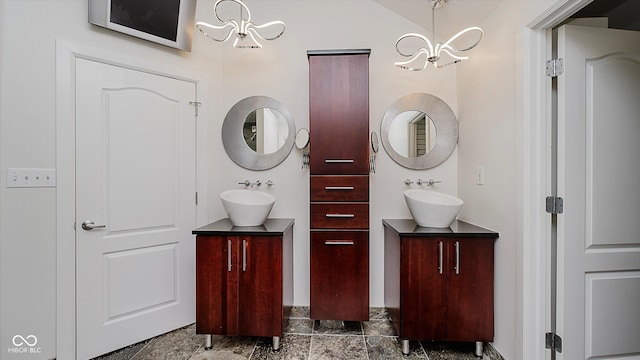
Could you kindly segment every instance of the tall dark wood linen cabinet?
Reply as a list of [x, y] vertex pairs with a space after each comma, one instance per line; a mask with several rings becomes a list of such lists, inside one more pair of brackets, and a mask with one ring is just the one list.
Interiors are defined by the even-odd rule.
[[368, 320], [369, 314], [369, 59], [370, 49], [362, 50], [308, 51], [310, 86], [309, 92], [310, 100], [310, 220], [311, 244], [310, 315], [313, 320]]

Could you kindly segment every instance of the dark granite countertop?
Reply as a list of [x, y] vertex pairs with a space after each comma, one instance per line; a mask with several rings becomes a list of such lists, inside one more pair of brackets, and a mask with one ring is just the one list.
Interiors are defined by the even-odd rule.
[[431, 237], [457, 237], [461, 236], [468, 237], [489, 237], [495, 238], [500, 237], [498, 233], [484, 228], [461, 221], [456, 220], [447, 228], [432, 228], [419, 226], [413, 219], [383, 219], [383, 224], [402, 236]]
[[283, 235], [294, 223], [294, 219], [286, 218], [268, 218], [263, 225], [257, 226], [234, 226], [228, 218], [225, 218], [193, 230], [191, 234], [200, 235], [231, 235], [235, 234], [254, 235]]

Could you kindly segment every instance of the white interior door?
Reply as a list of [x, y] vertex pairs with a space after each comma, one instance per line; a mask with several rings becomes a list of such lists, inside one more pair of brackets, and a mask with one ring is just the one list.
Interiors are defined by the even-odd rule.
[[[194, 241], [191, 231], [196, 226], [195, 184], [195, 112], [189, 101], [195, 101], [196, 87], [194, 83], [84, 59], [76, 60], [76, 249], [77, 359], [87, 359], [189, 324], [195, 320], [195, 284]], [[81, 223], [92, 221], [94, 229], [84, 229]]]
[[558, 195], [564, 198], [564, 214], [558, 216], [558, 333], [562, 338], [563, 352], [558, 356], [562, 359], [640, 359], [640, 233], [636, 224], [640, 219], [640, 191], [637, 186], [640, 175], [640, 32], [570, 26], [559, 28], [558, 57], [564, 59], [564, 74], [558, 77]]

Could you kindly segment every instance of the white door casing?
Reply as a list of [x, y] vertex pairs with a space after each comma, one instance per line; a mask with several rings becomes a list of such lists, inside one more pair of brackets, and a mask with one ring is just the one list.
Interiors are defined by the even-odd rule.
[[559, 28], [558, 57], [564, 59], [564, 74], [558, 76], [558, 195], [564, 198], [564, 213], [558, 217], [558, 333], [562, 338], [563, 353], [558, 354], [560, 359], [640, 359], [640, 311], [640, 235], [635, 224], [640, 218], [640, 193], [637, 189], [637, 180], [640, 176], [640, 97], [640, 32], [570, 26]]
[[[194, 322], [194, 240], [190, 230], [196, 227], [195, 112], [190, 102], [195, 100], [196, 90], [195, 83], [85, 59], [76, 58], [76, 285], [77, 359], [90, 358]], [[87, 219], [106, 227], [83, 231], [81, 223]]]

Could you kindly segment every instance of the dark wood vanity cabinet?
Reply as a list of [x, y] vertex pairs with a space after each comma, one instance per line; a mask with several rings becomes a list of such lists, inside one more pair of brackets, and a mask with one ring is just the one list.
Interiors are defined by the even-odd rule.
[[312, 319], [327, 320], [368, 320], [369, 312], [369, 83], [369, 50], [340, 50], [336, 51], [309, 51], [310, 85], [310, 185], [311, 269], [310, 314]]
[[493, 303], [494, 288], [493, 284], [494, 242], [498, 236], [497, 233], [459, 221], [454, 222], [451, 228], [441, 229], [419, 227], [411, 220], [395, 220], [383, 220], [385, 232], [385, 302], [396, 330], [402, 340], [426, 340], [472, 342], [486, 342], [493, 341], [494, 332]]
[[262, 227], [233, 227], [227, 218], [193, 231], [196, 236], [196, 333], [204, 334], [281, 337], [287, 322], [293, 301], [293, 219], [268, 219]]

